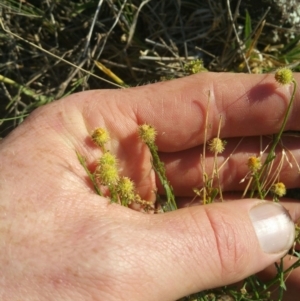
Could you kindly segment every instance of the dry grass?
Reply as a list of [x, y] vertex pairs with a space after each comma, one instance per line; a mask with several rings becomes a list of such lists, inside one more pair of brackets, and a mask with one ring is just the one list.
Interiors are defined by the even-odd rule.
[[[256, 18], [246, 18], [245, 7], [241, 7], [239, 1], [231, 1], [231, 9], [228, 1], [219, 1], [205, 0], [199, 1], [151, 0], [147, 1], [127, 0], [118, 1], [106, 0], [57, 1], [51, 0], [32, 1], [10, 0], [2, 0], [0, 4], [0, 19], [6, 31], [0, 31], [0, 75], [5, 77], [0, 84], [1, 102], [0, 106], [2, 123], [4, 118], [13, 118], [5, 122], [0, 129], [0, 136], [4, 136], [22, 120], [24, 116], [36, 107], [75, 91], [81, 91], [96, 88], [116, 88], [121, 82], [115, 82], [113, 77], [109, 76], [111, 70], [127, 85], [141, 85], [163, 79], [185, 76], [184, 63], [194, 59], [203, 59], [205, 67], [212, 71], [230, 71], [263, 72], [284, 63], [292, 63], [299, 58], [299, 52], [290, 61], [281, 56], [282, 42], [286, 40], [285, 36], [288, 29], [278, 29], [276, 34], [282, 37], [276, 43], [270, 44], [269, 37], [275, 25], [264, 23], [270, 12], [262, 7], [260, 15], [256, 13]], [[104, 73], [95, 65], [95, 60], [101, 63], [109, 70]]]
[[76, 1], [58, 0], [2, 0], [0, 4], [0, 19], [2, 28], [0, 32], [0, 137], [3, 137], [22, 121], [34, 108], [60, 98], [70, 93], [92, 89], [117, 88], [140, 85], [171, 78], [183, 77], [189, 73], [185, 67], [188, 62], [199, 59], [203, 60], [205, 67], [211, 71], [247, 72], [252, 73], [268, 72], [289, 63], [299, 72], [298, 62], [300, 58], [300, 38], [295, 31], [295, 26], [283, 20], [282, 24], [278, 27], [278, 7], [270, 7], [264, 5], [252, 7], [251, 1], [227, 0], [200, 0], [196, 1], [164, 0], [80, 0]]

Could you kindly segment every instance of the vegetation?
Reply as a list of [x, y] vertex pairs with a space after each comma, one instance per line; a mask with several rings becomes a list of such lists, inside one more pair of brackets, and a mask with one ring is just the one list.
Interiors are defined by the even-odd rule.
[[[10, 130], [22, 122], [33, 109], [74, 92], [98, 88], [124, 88], [172, 78], [177, 78], [203, 71], [221, 71], [258, 73], [271, 72], [279, 68], [274, 79], [283, 84], [293, 85], [294, 91], [281, 128], [270, 144], [270, 153], [264, 162], [259, 155], [248, 158], [249, 175], [244, 179], [248, 184], [242, 197], [247, 195], [263, 198], [270, 194], [275, 202], [287, 192], [283, 182], [278, 181], [279, 169], [272, 179], [269, 172], [275, 157], [274, 151], [281, 138], [297, 87], [289, 68], [280, 68], [287, 65], [298, 71], [300, 56], [299, 36], [287, 35], [291, 28], [278, 26], [268, 22], [268, 16], [272, 11], [267, 10], [254, 18], [249, 11], [242, 9], [239, 1], [223, 1], [203, 0], [199, 1], [119, 0], [83, 0], [77, 1], [55, 0], [26, 1], [2, 0], [0, 4], [0, 54], [0, 91], [2, 100], [0, 104], [0, 136], [4, 137]], [[123, 206], [129, 206], [133, 203], [140, 205], [141, 211], [159, 213], [178, 209], [172, 187], [166, 177], [163, 164], [160, 160], [155, 142], [155, 129], [150, 125], [143, 125], [137, 129], [141, 139], [148, 147], [152, 156], [152, 165], [165, 190], [166, 202], [161, 201], [159, 197], [155, 205], [141, 198], [136, 194], [133, 182], [127, 177], [121, 177], [118, 173], [118, 159], [106, 150], [105, 145], [109, 139], [109, 133], [104, 129], [95, 129], [90, 138], [102, 149], [103, 155], [99, 160], [95, 171], [90, 171], [85, 164], [84, 158], [77, 152], [78, 158], [94, 186], [96, 193], [107, 197]], [[188, 296], [182, 300], [270, 300], [270, 288], [275, 285], [279, 287], [281, 300], [285, 288], [284, 279], [289, 272], [300, 265], [299, 259], [286, 271], [281, 264], [276, 265], [278, 273], [275, 278], [266, 283], [261, 281], [254, 275], [246, 279], [240, 287], [225, 287]], [[219, 166], [215, 163], [213, 175], [209, 175], [203, 170], [204, 187], [194, 189], [195, 197], [207, 204], [222, 198], [222, 191], [218, 183]], [[219, 135], [210, 141], [205, 141], [202, 156], [204, 161], [206, 149], [214, 154], [215, 158], [226, 148], [226, 142], [220, 139]], [[277, 39], [270, 39], [276, 30]], [[294, 256], [299, 257], [297, 251], [291, 250]]]
[[[95, 192], [110, 199], [110, 201], [128, 207], [134, 204], [139, 205], [140, 211], [147, 213], [160, 213], [177, 210], [175, 195], [165, 173], [164, 165], [160, 160], [155, 142], [156, 130], [150, 125], [144, 124], [139, 126], [137, 130], [141, 141], [147, 145], [152, 156], [151, 163], [164, 189], [166, 197], [164, 203], [159, 196], [154, 204], [143, 199], [134, 191], [134, 183], [126, 176], [118, 176], [117, 158], [106, 149], [105, 145], [109, 140], [109, 134], [105, 129], [99, 128], [95, 129], [91, 135], [91, 139], [100, 147], [103, 153], [98, 162], [94, 172], [89, 171], [83, 157], [77, 153], [78, 159], [86, 171], [95, 188]], [[285, 184], [279, 180], [281, 169], [273, 169], [273, 161], [276, 157], [275, 148], [279, 145], [296, 92], [297, 84], [293, 77], [291, 69], [285, 68], [277, 69], [274, 80], [283, 85], [293, 85], [293, 92], [281, 128], [268, 147], [269, 153], [263, 162], [261, 156], [250, 156], [247, 163], [249, 172], [245, 178], [248, 182], [241, 198], [246, 196], [264, 199], [271, 195], [274, 202], [278, 202], [280, 198], [286, 194]], [[202, 292], [182, 299], [191, 301], [196, 300], [206, 301], [211, 300], [224, 300], [219, 298], [229, 298], [225, 300], [272, 300], [271, 287], [277, 284], [279, 291], [278, 301], [282, 300], [285, 290], [285, 278], [292, 270], [300, 266], [300, 254], [294, 250], [290, 253], [298, 259], [288, 269], [284, 269], [282, 258], [280, 264], [276, 263], [277, 275], [272, 279], [266, 282], [262, 282], [254, 275], [244, 279], [242, 286], [231, 286]], [[221, 187], [219, 183], [219, 174], [222, 167], [217, 166], [217, 156], [224, 151], [227, 142], [220, 139], [220, 126], [218, 136], [204, 144], [202, 156], [203, 180], [204, 186], [200, 189], [193, 189], [196, 195], [194, 201], [197, 197], [200, 204], [204, 205], [212, 203], [216, 200], [223, 200]], [[204, 166], [206, 147], [214, 154], [214, 167], [211, 175], [207, 174]], [[296, 226], [297, 234], [294, 242], [299, 244], [300, 240], [298, 225]], [[206, 124], [205, 132], [210, 125]], [[208, 112], [205, 120], [208, 120]], [[284, 152], [284, 146], [281, 151]], [[284, 154], [281, 159], [284, 160]]]
[[[240, 1], [232, 0], [167, 1], [149, 0], [140, 1], [134, 0], [81, 0], [77, 1], [57, 0], [26, 1], [12, 0], [2, 0], [0, 4], [0, 91], [2, 100], [0, 104], [1, 120], [0, 136], [5, 136], [13, 127], [17, 125], [35, 108], [73, 92], [97, 88], [114, 88], [139, 85], [166, 79], [180, 77], [195, 72], [204, 67], [210, 71], [226, 71], [259, 73], [268, 72], [286, 64], [297, 64], [300, 57], [299, 35], [291, 38], [291, 24], [280, 27], [272, 23], [272, 9], [254, 13], [255, 18], [242, 7]], [[199, 64], [199, 59], [203, 61], [203, 65]]]

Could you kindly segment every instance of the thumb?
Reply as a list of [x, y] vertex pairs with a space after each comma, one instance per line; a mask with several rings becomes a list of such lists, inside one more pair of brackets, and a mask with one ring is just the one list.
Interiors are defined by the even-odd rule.
[[160, 283], [161, 296], [165, 296], [165, 300], [174, 300], [184, 296], [204, 290], [237, 282], [260, 271], [286, 254], [292, 245], [295, 237], [294, 224], [287, 210], [278, 203], [250, 199], [245, 200], [192, 207], [161, 215], [153, 216], [156, 220], [157, 233], [160, 233], [155, 237], [156, 253], [156, 283]]

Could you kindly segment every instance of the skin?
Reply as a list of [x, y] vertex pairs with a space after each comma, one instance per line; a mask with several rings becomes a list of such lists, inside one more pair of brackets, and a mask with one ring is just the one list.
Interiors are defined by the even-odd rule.
[[[271, 265], [285, 253], [267, 254], [261, 250], [249, 217], [249, 210], [261, 201], [248, 199], [239, 200], [245, 185], [238, 182], [248, 173], [246, 164], [248, 156], [260, 154], [259, 136], [278, 132], [292, 91], [291, 86], [281, 86], [275, 82], [273, 75], [244, 75], [204, 73], [177, 80], [124, 90], [101, 90], [78, 93], [36, 110], [0, 144], [0, 300], [50, 301], [103, 300], [175, 300], [195, 292], [236, 282]], [[88, 137], [94, 128], [103, 127], [108, 130], [112, 138], [106, 147], [119, 158], [120, 172], [135, 181], [137, 190], [143, 199], [154, 200], [155, 190], [162, 191], [151, 168], [149, 152], [137, 137], [137, 126], [144, 123], [152, 124], [158, 131], [157, 143], [161, 158], [165, 163], [167, 175], [183, 208], [172, 213], [148, 215], [114, 204], [95, 194], [83, 168], [78, 161], [75, 150], [86, 157], [91, 168], [102, 153]], [[219, 157], [219, 165], [232, 155], [220, 172], [220, 180], [226, 201], [205, 206], [188, 206], [193, 196], [191, 189], [202, 185], [202, 171], [199, 157], [203, 148], [208, 91], [210, 91], [207, 140], [217, 136], [220, 113], [223, 117], [220, 136], [227, 139], [226, 149]], [[283, 140], [293, 167], [284, 161], [280, 178], [289, 187], [299, 187], [299, 171], [291, 156], [300, 161], [299, 137], [285, 136]], [[298, 90], [286, 129], [300, 131], [300, 95]], [[290, 300], [299, 294], [300, 273], [297, 269], [289, 276]], [[286, 198], [285, 205], [294, 220], [300, 218], [300, 204]], [[214, 155], [207, 152], [207, 172], [211, 171]], [[271, 267], [264, 274], [264, 278], [273, 273]], [[271, 140], [265, 136], [262, 144], [267, 145]], [[245, 137], [237, 149], [235, 148], [241, 137]], [[294, 76], [300, 84], [300, 75]], [[278, 157], [282, 151], [278, 148]]]

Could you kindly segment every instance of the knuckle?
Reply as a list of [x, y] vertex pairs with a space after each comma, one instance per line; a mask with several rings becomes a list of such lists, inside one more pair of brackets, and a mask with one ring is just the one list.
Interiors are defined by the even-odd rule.
[[225, 278], [224, 277], [228, 278], [229, 275], [236, 275], [241, 273], [246, 263], [246, 256], [247, 252], [246, 247], [245, 240], [242, 233], [243, 229], [239, 223], [238, 225], [231, 215], [230, 217], [226, 211], [207, 208], [205, 209], [207, 218], [210, 224], [213, 235], [214, 243], [212, 243], [216, 251], [212, 253], [218, 257], [221, 278]]

